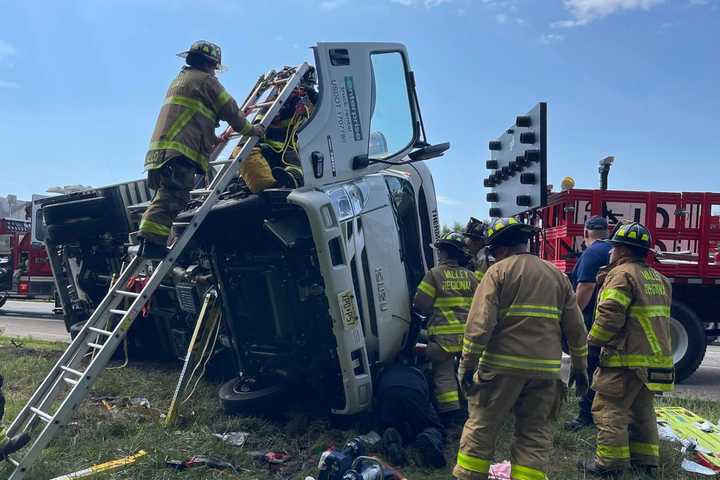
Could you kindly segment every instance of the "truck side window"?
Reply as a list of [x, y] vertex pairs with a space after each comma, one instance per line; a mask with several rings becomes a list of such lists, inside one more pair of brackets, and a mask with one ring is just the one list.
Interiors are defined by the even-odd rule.
[[383, 159], [391, 157], [407, 148], [414, 139], [414, 126], [406, 78], [406, 70], [402, 55], [398, 52], [385, 52], [371, 55], [373, 82], [373, 101], [370, 127], [368, 156], [372, 159]]
[[386, 176], [386, 183], [388, 187], [392, 207], [398, 227], [401, 249], [401, 258], [405, 267], [409, 290], [412, 295], [416, 287], [420, 282], [425, 274], [422, 257], [420, 229], [417, 218], [417, 209], [414, 191], [411, 183], [406, 180], [391, 176]]
[[432, 248], [433, 240], [430, 219], [430, 213], [428, 209], [426, 195], [423, 187], [421, 186], [418, 194], [419, 200], [419, 214], [421, 225], [422, 241], [421, 243], [427, 267], [431, 269], [434, 265], [434, 257]]

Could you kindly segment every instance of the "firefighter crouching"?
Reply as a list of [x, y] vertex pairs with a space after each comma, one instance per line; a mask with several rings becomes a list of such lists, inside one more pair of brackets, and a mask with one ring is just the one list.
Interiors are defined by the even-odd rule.
[[472, 272], [459, 264], [466, 262], [467, 254], [465, 250], [462, 234], [451, 232], [442, 236], [435, 246], [438, 250], [439, 264], [428, 272], [418, 286], [413, 305], [414, 309], [424, 315], [430, 316], [427, 329], [430, 340], [425, 354], [432, 363], [434, 393], [440, 415], [460, 411], [460, 400], [456, 376], [454, 358], [462, 350], [462, 338], [468, 313], [477, 282]]
[[220, 119], [228, 122], [233, 129], [246, 135], [261, 136], [265, 132], [261, 125], [252, 126], [245, 118], [234, 99], [217, 80], [215, 73], [221, 66], [221, 51], [219, 46], [205, 41], [199, 41], [192, 44], [189, 50], [178, 55], [185, 58], [187, 64], [171, 84], [158, 118], [145, 160], [149, 187], [157, 191], [148, 209], [144, 212], [140, 225], [141, 248], [138, 254], [147, 258], [164, 258], [167, 252], [166, 246], [173, 220], [189, 201], [195, 173], [207, 173], [210, 153], [219, 141], [214, 132]]
[[620, 473], [630, 463], [637, 469], [652, 475], [659, 462], [659, 441], [653, 402], [654, 392], [672, 391], [674, 381], [669, 324], [671, 297], [671, 286], [668, 279], [645, 263], [645, 258], [652, 245], [651, 233], [640, 223], [629, 223], [618, 227], [609, 241], [613, 246], [610, 255], [610, 264], [602, 269], [598, 276], [599, 292], [594, 323], [588, 337], [588, 344], [601, 347], [599, 367], [593, 377], [593, 388], [596, 394], [592, 407], [593, 418], [598, 430], [595, 460], [579, 462], [579, 466], [592, 474], [600, 476], [613, 476]]
[[487, 479], [495, 451], [496, 438], [505, 419], [512, 411], [515, 416], [515, 434], [511, 450], [511, 476], [517, 480], [545, 480], [546, 463], [550, 460], [553, 446], [553, 425], [564, 399], [565, 387], [560, 377], [562, 351], [561, 340], [563, 334], [567, 339], [572, 361], [570, 384], [575, 383], [577, 393], [582, 395], [588, 386], [586, 367], [587, 347], [586, 338], [587, 332], [570, 283], [566, 276], [553, 266], [528, 252], [527, 244], [536, 229], [511, 217], [492, 222], [486, 232], [487, 245], [496, 261], [487, 271], [474, 296], [466, 327], [458, 376], [468, 400], [469, 417], [464, 427], [453, 475], [462, 480]]
[[485, 236], [486, 224], [472, 216], [466, 226], [463, 235], [465, 238], [465, 243], [470, 255], [470, 259], [467, 264], [467, 268], [474, 272], [477, 280], [481, 281], [490, 264], [485, 247]]
[[[314, 70], [302, 79], [300, 86], [296, 88], [270, 124], [265, 134], [240, 166], [239, 172], [251, 192], [258, 193], [268, 188], [278, 187], [296, 188], [302, 186], [303, 180], [302, 170], [298, 153], [297, 132], [306, 120], [310, 118], [317, 100], [317, 92], [314, 86]], [[233, 153], [233, 159], [238, 153], [243, 145], [239, 144]], [[255, 122], [263, 117], [264, 111], [255, 116]]]

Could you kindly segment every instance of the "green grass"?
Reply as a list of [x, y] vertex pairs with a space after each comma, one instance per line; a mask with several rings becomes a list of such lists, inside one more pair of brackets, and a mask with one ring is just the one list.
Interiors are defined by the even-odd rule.
[[[47, 479], [145, 449], [150, 454], [131, 468], [101, 477], [116, 479], [304, 479], [306, 475], [315, 475], [319, 455], [330, 445], [342, 445], [347, 439], [364, 432], [335, 430], [326, 418], [314, 418], [304, 423], [303, 415], [290, 413], [273, 420], [243, 416], [227, 416], [223, 414], [217, 396], [218, 385], [202, 382], [193, 398], [181, 408], [182, 417], [175, 428], [165, 429], [157, 416], [121, 411], [112, 413], [86, 400], [71, 423], [43, 454], [30, 478]], [[0, 338], [0, 372], [5, 376], [7, 404], [5, 424], [9, 423], [48, 371], [63, 348], [62, 344], [22, 340], [20, 349], [7, 338]], [[130, 367], [118, 370], [105, 370], [89, 396], [143, 396], [149, 399], [153, 406], [165, 412], [171, 399], [179, 367], [164, 365], [142, 365], [132, 362]], [[575, 469], [576, 458], [592, 456], [595, 439], [591, 428], [576, 434], [565, 432], [558, 428], [555, 435], [555, 449], [549, 461], [549, 478], [553, 480], [586, 478]], [[193, 454], [212, 455], [233, 463], [242, 469], [238, 475], [200, 468], [178, 473], [165, 467], [165, 459], [184, 459]], [[679, 469], [681, 458], [676, 446], [662, 444], [662, 467], [657, 478], [666, 479], [704, 478], [689, 475]], [[705, 400], [659, 399], [659, 404], [683, 406], [711, 420], [720, 418], [720, 404]], [[256, 461], [249, 452], [285, 449], [292, 457], [287, 463], [270, 469]], [[413, 480], [448, 479], [451, 471], [425, 470], [412, 465], [402, 471], [406, 477]], [[243, 448], [225, 445], [211, 434], [237, 430], [250, 432], [251, 436]], [[496, 460], [508, 458], [512, 425], [508, 422], [501, 433]], [[458, 423], [449, 428], [447, 459], [454, 459], [462, 425]], [[571, 399], [558, 425], [575, 415], [575, 402]], [[4, 463], [0, 470], [0, 479], [9, 476], [9, 464]], [[417, 458], [411, 449], [410, 458]], [[624, 478], [638, 478], [629, 474]]]

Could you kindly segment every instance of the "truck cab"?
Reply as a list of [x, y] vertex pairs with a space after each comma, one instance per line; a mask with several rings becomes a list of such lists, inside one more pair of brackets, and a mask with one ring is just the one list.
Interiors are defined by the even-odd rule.
[[[406, 338], [411, 320], [410, 307], [416, 286], [436, 259], [431, 246], [440, 233], [433, 180], [424, 160], [443, 155], [449, 144], [432, 146], [426, 140], [407, 52], [402, 44], [376, 43], [319, 43], [314, 49], [319, 97], [312, 115], [297, 132], [298, 154], [303, 172], [303, 186], [295, 189], [273, 188], [254, 195], [242, 189], [226, 192], [201, 225], [152, 300], [148, 317], [136, 321], [128, 336], [144, 350], [160, 335], [172, 356], [180, 356], [191, 336], [200, 300], [209, 291], [217, 292], [222, 306], [222, 327], [217, 344], [232, 372], [219, 394], [227, 411], [239, 411], [282, 395], [290, 385], [298, 385], [337, 415], [351, 415], [371, 408], [373, 374], [383, 365], [394, 362]], [[128, 256], [126, 234], [137, 228], [138, 215], [152, 194], [142, 180], [85, 192], [70, 198], [55, 197], [43, 206], [47, 244], [58, 285], [72, 285], [59, 294], [67, 313], [81, 313], [67, 323], [81, 325]], [[237, 150], [231, 141], [216, 158], [227, 159]], [[193, 208], [179, 215], [178, 224], [193, 216]]]

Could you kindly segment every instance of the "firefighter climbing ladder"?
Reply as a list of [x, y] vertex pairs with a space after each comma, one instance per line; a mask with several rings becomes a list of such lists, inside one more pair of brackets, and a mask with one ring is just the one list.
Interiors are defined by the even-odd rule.
[[[228, 160], [217, 160], [227, 140], [218, 145], [210, 157], [210, 166], [223, 166], [206, 189], [195, 190], [190, 193], [203, 202], [190, 220], [180, 225], [185, 229], [169, 250], [165, 258], [154, 267], [151, 261], [135, 256], [121, 272], [116, 282], [10, 426], [6, 435], [13, 436], [25, 431], [31, 434], [32, 440], [28, 447], [7, 459], [16, 467], [8, 480], [20, 480], [25, 478], [34, 462], [62, 426], [66, 424], [99, 375], [106, 366], [138, 314], [151, 297], [215, 204], [220, 200], [220, 196], [235, 177], [239, 165], [248, 155], [257, 142], [257, 138], [245, 138], [240, 140], [242, 146], [236, 156]], [[297, 67], [287, 67], [278, 72], [273, 71], [260, 77], [241, 108], [246, 114], [260, 111], [265, 112], [260, 124], [267, 127], [311, 67], [305, 63]], [[148, 274], [148, 281], [139, 293], [123, 290], [130, 280], [141, 273]], [[125, 311], [121, 305], [126, 301], [131, 301], [130, 307]], [[118, 319], [111, 331], [105, 327]], [[86, 358], [92, 353], [96, 354], [86, 364]]]

